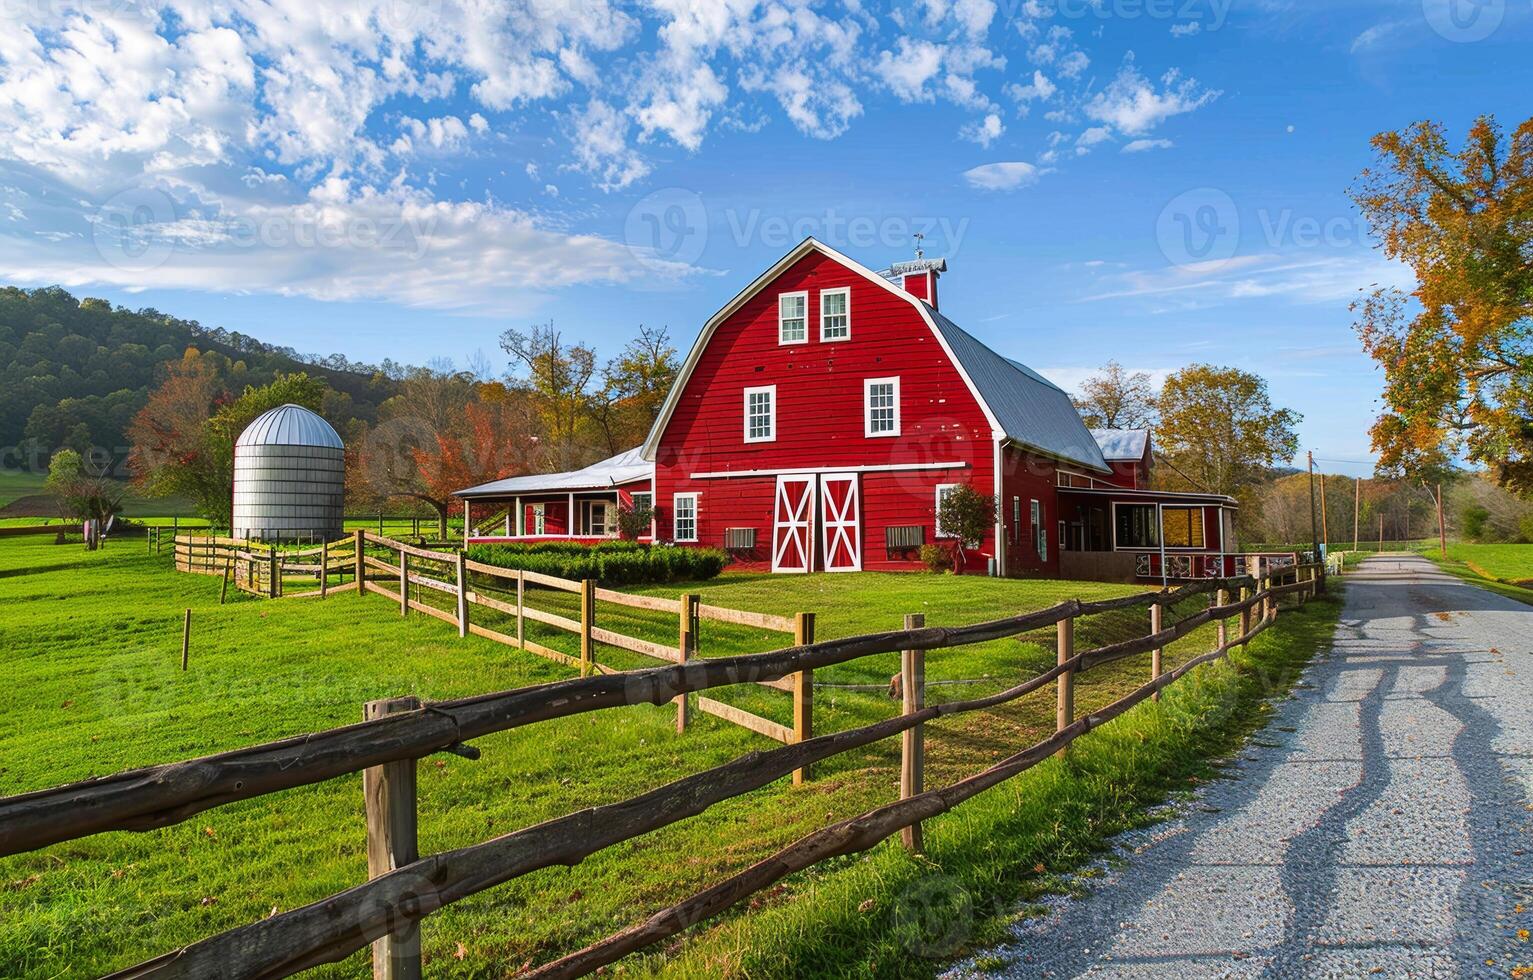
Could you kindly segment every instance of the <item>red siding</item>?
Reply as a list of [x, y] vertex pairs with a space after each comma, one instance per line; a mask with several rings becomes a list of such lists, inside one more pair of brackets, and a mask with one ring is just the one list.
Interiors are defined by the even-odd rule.
[[[937, 483], [966, 482], [982, 493], [993, 493], [993, 438], [984, 414], [928, 327], [908, 301], [819, 253], [811, 253], [781, 274], [719, 325], [688, 381], [658, 446], [655, 489], [661, 539], [671, 537], [671, 499], [676, 492], [698, 492], [699, 543], [722, 547], [725, 527], [755, 527], [758, 546], [748, 561], [769, 563], [775, 477], [693, 479], [696, 473], [783, 468], [828, 468], [913, 463], [961, 462], [968, 465], [956, 471], [908, 471], [861, 474], [863, 568], [913, 567], [910, 558], [890, 559], [884, 553], [884, 528], [893, 525], [923, 524], [931, 541]], [[870, 439], [864, 435], [863, 379], [899, 376], [901, 435]], [[744, 388], [776, 384], [776, 436], [774, 442], [746, 444], [743, 437]], [[831, 342], [819, 341], [819, 290], [851, 286], [851, 339]], [[778, 294], [808, 290], [808, 342], [778, 346]], [[993, 541], [987, 540], [980, 550], [993, 554]], [[983, 572], [983, 559], [970, 567]]]
[[[1058, 568], [1058, 536], [1056, 522], [1059, 518], [1056, 502], [1056, 465], [1052, 460], [1009, 447], [1003, 454], [1003, 491], [1000, 506], [1002, 518], [1006, 526], [1006, 574], [1012, 576], [1027, 574], [1054, 574]], [[1034, 498], [1040, 502], [1041, 522], [1047, 539], [1046, 557], [1039, 556], [1031, 522], [1031, 502]]]

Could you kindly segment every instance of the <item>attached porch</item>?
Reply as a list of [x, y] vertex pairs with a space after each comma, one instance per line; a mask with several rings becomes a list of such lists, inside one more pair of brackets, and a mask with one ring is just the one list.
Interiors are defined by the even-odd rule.
[[[620, 537], [618, 518], [621, 509], [652, 509], [652, 467], [640, 458], [636, 449], [581, 469], [569, 472], [516, 477], [462, 490], [456, 495], [464, 501], [465, 543], [562, 541], [596, 543]], [[652, 540], [653, 526], [648, 533], [639, 535], [639, 540]]]
[[1131, 582], [1158, 581], [1164, 582], [1235, 576], [1245, 571], [1233, 522], [1239, 505], [1233, 498], [1220, 495], [1103, 488], [1061, 488], [1058, 493], [1059, 515], [1060, 575], [1065, 578]]

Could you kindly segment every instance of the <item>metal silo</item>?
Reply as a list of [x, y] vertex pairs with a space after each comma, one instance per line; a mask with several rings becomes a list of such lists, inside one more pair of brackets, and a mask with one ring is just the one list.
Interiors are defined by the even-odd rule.
[[241, 433], [234, 448], [232, 534], [236, 538], [319, 541], [339, 538], [343, 529], [344, 444], [332, 426], [317, 414], [297, 404], [286, 404], [261, 414]]

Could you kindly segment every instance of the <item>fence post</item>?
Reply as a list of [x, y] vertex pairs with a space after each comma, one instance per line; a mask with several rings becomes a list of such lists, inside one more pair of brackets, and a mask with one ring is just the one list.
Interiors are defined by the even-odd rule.
[[220, 606], [226, 602], [227, 590], [229, 583], [231, 569], [229, 560], [225, 559], [224, 570], [219, 600]]
[[457, 613], [459, 637], [462, 638], [468, 636], [469, 614], [466, 568], [466, 557], [463, 551], [458, 551], [456, 556]]
[[523, 570], [518, 569], [516, 573], [516, 636], [518, 647], [525, 649], [524, 632], [524, 606], [525, 580]]
[[328, 541], [322, 542], [321, 549], [319, 579], [319, 590], [321, 599], [325, 598], [327, 594], [329, 565], [328, 548]]
[[408, 616], [408, 590], [409, 586], [408, 563], [408, 554], [402, 547], [399, 552], [400, 562], [400, 611], [402, 616]]
[[[418, 861], [416, 789], [416, 760], [409, 759], [367, 768], [363, 773], [367, 836], [368, 875], [371, 879]], [[401, 924], [397, 929], [372, 943], [373, 977], [377, 980], [419, 980], [421, 973], [419, 920]], [[417, 710], [421, 704], [416, 697], [409, 696], [368, 702], [364, 705], [364, 720], [372, 720], [398, 713]]]
[[[694, 658], [696, 648], [696, 635], [695, 631], [696, 609], [700, 596], [693, 594], [682, 594], [680, 598], [678, 641], [678, 649], [681, 663], [684, 665]], [[676, 718], [676, 729], [679, 734], [685, 732], [689, 721], [689, 695], [683, 692], [674, 699], [677, 711]]]
[[[1217, 640], [1218, 646], [1226, 656], [1228, 652], [1227, 645], [1228, 641], [1227, 618], [1221, 617], [1217, 620]], [[1228, 603], [1228, 593], [1227, 589], [1220, 587], [1213, 597], [1213, 604], [1222, 607]]]
[[[1252, 624], [1251, 606], [1245, 606], [1240, 613], [1240, 634], [1243, 638], [1250, 632]], [[1251, 586], [1243, 584], [1239, 591], [1240, 600], [1243, 604], [1248, 601], [1252, 594]], [[1243, 641], [1241, 645], [1243, 652], [1247, 649], [1249, 641]]]
[[1275, 618], [1276, 612], [1276, 603], [1274, 598], [1271, 594], [1272, 582], [1272, 576], [1270, 572], [1264, 578], [1258, 579], [1259, 591], [1265, 593], [1262, 602], [1262, 617], [1264, 622]]
[[183, 627], [181, 668], [184, 672], [188, 668], [192, 610], [188, 608], [185, 610]]
[[[924, 792], [924, 723], [905, 730], [902, 735], [900, 799], [908, 799]], [[901, 654], [901, 670], [903, 713], [907, 715], [922, 711], [925, 706], [925, 685], [924, 650], [904, 650]], [[918, 822], [901, 830], [902, 844], [913, 853], [923, 853], [922, 825]], [[905, 630], [924, 628], [924, 614], [907, 614], [904, 619]]]
[[366, 578], [364, 552], [364, 531], [358, 527], [353, 534], [354, 551], [353, 574], [359, 597], [365, 595], [365, 582]]
[[269, 591], [271, 599], [278, 597], [280, 590], [280, 577], [277, 550], [274, 543], [269, 548]]
[[[1163, 606], [1157, 602], [1150, 606], [1150, 631], [1152, 635], [1161, 632], [1163, 619]], [[1151, 682], [1156, 680], [1162, 675], [1162, 662], [1163, 648], [1157, 647], [1152, 650], [1151, 663]], [[1161, 692], [1158, 688], [1152, 694], [1152, 699], [1157, 701], [1161, 700]]]
[[[1059, 673], [1057, 682], [1056, 735], [1072, 725], [1074, 720], [1074, 668]], [[1057, 641], [1057, 665], [1064, 665], [1075, 658], [1074, 641], [1073, 616], [1058, 620], [1056, 625]], [[1056, 756], [1063, 758], [1069, 746], [1063, 745], [1056, 751]]]
[[581, 625], [580, 644], [581, 676], [588, 676], [593, 670], [593, 647], [592, 628], [594, 624], [594, 580], [584, 578], [581, 582], [580, 601], [580, 621]]
[[[793, 715], [794, 743], [800, 743], [812, 738], [813, 670], [804, 670], [793, 674]], [[810, 612], [799, 612], [795, 619], [795, 647], [814, 643], [815, 623], [815, 614]], [[792, 785], [801, 785], [811, 776], [808, 766], [793, 771]]]

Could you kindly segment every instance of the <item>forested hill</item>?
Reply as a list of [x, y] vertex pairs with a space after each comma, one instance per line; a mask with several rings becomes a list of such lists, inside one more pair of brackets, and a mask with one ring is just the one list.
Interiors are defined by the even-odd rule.
[[7, 466], [26, 465], [59, 447], [104, 447], [120, 457], [127, 444], [123, 431], [163, 375], [163, 364], [181, 359], [188, 347], [221, 356], [225, 384], [236, 395], [248, 384], [268, 384], [278, 373], [306, 372], [325, 381], [333, 391], [330, 418], [374, 420], [378, 404], [396, 392], [397, 365], [355, 365], [339, 355], [315, 359], [220, 328], [210, 328], [151, 309], [129, 310], [98, 299], [78, 299], [58, 286], [32, 290], [0, 286], [0, 448], [7, 450]]

